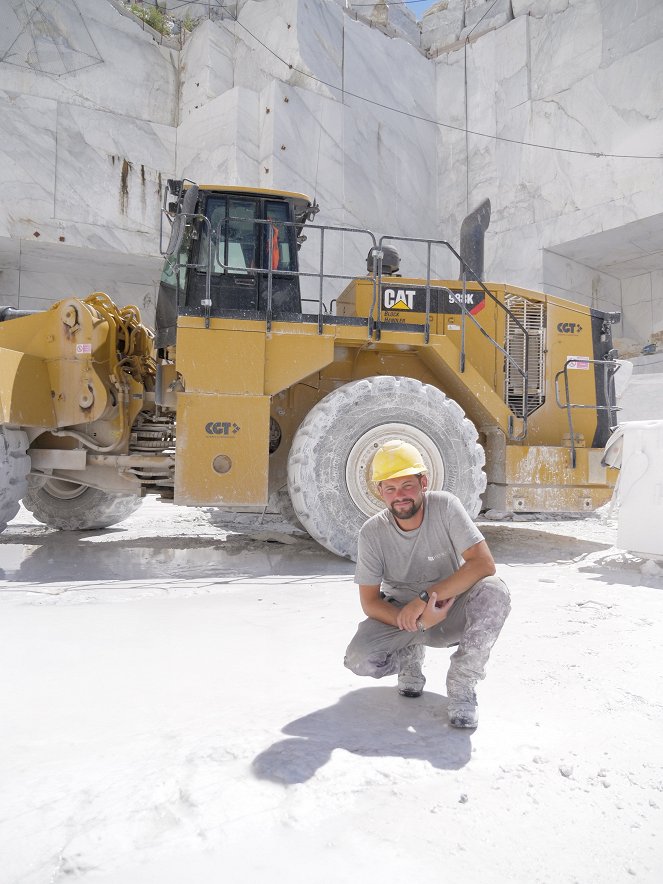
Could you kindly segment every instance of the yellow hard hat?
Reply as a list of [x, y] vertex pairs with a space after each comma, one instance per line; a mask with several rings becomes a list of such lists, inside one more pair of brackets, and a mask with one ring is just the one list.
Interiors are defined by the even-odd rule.
[[376, 483], [389, 479], [428, 472], [421, 454], [412, 444], [396, 438], [385, 443], [377, 450], [372, 463], [372, 481]]

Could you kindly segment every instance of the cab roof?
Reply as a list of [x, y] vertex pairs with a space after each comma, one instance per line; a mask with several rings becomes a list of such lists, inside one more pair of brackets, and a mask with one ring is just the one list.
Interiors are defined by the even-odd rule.
[[274, 189], [211, 184], [198, 184], [199, 191], [229, 194], [246, 195], [269, 198], [278, 198], [286, 200], [293, 204], [295, 217], [299, 220], [308, 215], [308, 211], [314, 206], [314, 201], [307, 195], [300, 193]]

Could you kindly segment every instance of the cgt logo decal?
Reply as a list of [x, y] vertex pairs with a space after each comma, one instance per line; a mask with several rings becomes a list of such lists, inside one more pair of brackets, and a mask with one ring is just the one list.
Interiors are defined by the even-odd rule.
[[582, 327], [580, 324], [572, 322], [560, 322], [557, 326], [557, 331], [562, 334], [574, 334], [578, 333], [582, 331]]
[[240, 428], [235, 422], [223, 422], [217, 421], [215, 422], [208, 422], [205, 427], [205, 432], [210, 435], [229, 436], [237, 434], [240, 430]]

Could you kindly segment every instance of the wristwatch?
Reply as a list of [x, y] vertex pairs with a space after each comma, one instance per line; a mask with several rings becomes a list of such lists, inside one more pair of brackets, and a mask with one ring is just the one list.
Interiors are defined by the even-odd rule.
[[420, 599], [426, 603], [428, 603], [430, 598], [428, 592], [424, 590], [420, 592], [419, 592], [418, 596]]

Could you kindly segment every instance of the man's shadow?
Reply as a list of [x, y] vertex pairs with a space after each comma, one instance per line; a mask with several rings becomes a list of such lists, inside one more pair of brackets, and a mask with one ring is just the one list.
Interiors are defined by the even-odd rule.
[[393, 757], [425, 760], [438, 769], [458, 770], [467, 763], [471, 755], [470, 733], [454, 729], [447, 723], [447, 698], [427, 691], [420, 698], [410, 699], [399, 696], [394, 687], [367, 687], [348, 693], [333, 706], [313, 712], [286, 725], [282, 732], [293, 737], [273, 744], [254, 759], [252, 766], [256, 778], [288, 784], [302, 783], [313, 777], [319, 768], [328, 762], [334, 749], [341, 748], [356, 755], [367, 757]]

